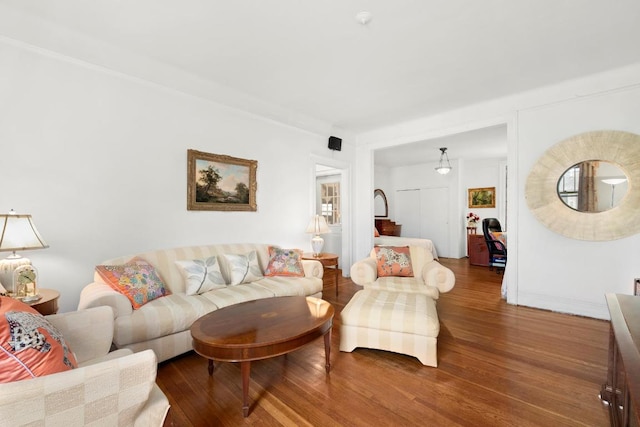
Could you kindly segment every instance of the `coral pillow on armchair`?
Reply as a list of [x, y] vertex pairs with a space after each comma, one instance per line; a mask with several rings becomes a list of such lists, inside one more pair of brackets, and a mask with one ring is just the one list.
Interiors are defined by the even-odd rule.
[[409, 247], [375, 247], [377, 270], [378, 277], [393, 276], [410, 277], [414, 276], [411, 263], [411, 260]]
[[0, 383], [16, 381], [42, 376], [73, 369], [77, 367], [77, 362], [74, 355], [59, 331], [39, 313], [33, 308], [22, 302], [9, 297], [0, 297]]

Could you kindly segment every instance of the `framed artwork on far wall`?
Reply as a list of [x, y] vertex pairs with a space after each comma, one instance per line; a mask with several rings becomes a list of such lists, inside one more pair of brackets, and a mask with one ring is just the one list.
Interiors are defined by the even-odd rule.
[[495, 208], [495, 187], [487, 187], [485, 188], [472, 188], [468, 189], [468, 208]]
[[187, 179], [188, 183], [187, 196], [187, 210], [235, 211], [257, 211], [256, 194], [257, 185], [256, 181], [257, 161], [238, 158], [224, 155], [214, 154], [188, 149], [188, 164]]

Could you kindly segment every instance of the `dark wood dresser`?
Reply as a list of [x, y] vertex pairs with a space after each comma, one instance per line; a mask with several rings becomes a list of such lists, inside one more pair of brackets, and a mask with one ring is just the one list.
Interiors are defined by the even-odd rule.
[[378, 231], [380, 235], [397, 236], [401, 236], [401, 225], [397, 224], [389, 219], [375, 219], [375, 226]]

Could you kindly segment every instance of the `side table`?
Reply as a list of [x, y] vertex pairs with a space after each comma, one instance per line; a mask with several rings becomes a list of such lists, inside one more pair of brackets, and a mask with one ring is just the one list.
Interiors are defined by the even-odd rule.
[[50, 289], [45, 289], [39, 288], [37, 291], [42, 298], [38, 300], [28, 304], [36, 310], [43, 315], [47, 315], [56, 314], [58, 310], [58, 301], [60, 294], [58, 291]]
[[323, 266], [325, 273], [329, 269], [333, 270], [334, 274], [334, 280], [336, 292], [336, 296], [338, 296], [338, 260], [339, 256], [337, 254], [329, 253], [322, 253], [318, 255], [320, 256], [315, 256], [311, 253], [304, 253], [301, 259], [308, 260], [316, 260], [321, 262]]

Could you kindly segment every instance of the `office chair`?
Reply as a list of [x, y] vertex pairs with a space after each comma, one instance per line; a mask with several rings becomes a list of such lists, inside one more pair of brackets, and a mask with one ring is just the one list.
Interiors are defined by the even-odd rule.
[[482, 227], [486, 244], [487, 244], [489, 255], [489, 263], [490, 269], [496, 268], [496, 273], [503, 273], [507, 262], [507, 248], [503, 242], [495, 238], [492, 233], [497, 232], [502, 232], [501, 226], [499, 220], [495, 218], [486, 218], [482, 220]]

